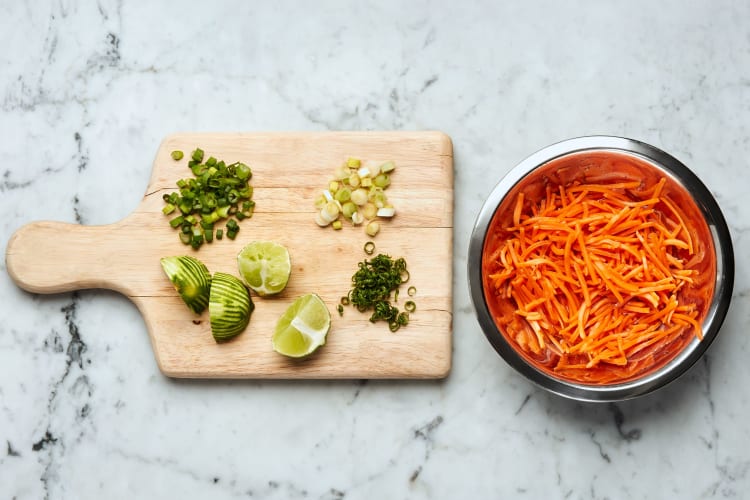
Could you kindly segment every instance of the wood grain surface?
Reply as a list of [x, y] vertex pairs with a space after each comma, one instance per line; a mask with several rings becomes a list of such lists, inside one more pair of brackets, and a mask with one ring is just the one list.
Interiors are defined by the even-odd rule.
[[[451, 368], [452, 306], [453, 169], [451, 140], [441, 132], [327, 132], [323, 133], [177, 133], [166, 138], [158, 149], [146, 195], [134, 212], [119, 222], [99, 227], [45, 221], [28, 224], [11, 236], [6, 253], [7, 272], [19, 286], [34, 293], [57, 293], [86, 288], [108, 288], [130, 297], [143, 315], [159, 367], [167, 376], [198, 378], [443, 378]], [[411, 277], [409, 284], [417, 287], [416, 308], [408, 326], [392, 334], [385, 323], [374, 323], [350, 306], [341, 317], [336, 310], [340, 297], [347, 294], [357, 263], [366, 257], [362, 248], [369, 239], [362, 228], [345, 224], [341, 231], [316, 226], [314, 199], [327, 184], [336, 166], [350, 157], [376, 161], [392, 160], [397, 164], [387, 194], [397, 210], [396, 218], [382, 222], [382, 230], [374, 239], [376, 252], [406, 259]], [[287, 288], [278, 296], [263, 298], [251, 294], [256, 307], [247, 330], [230, 342], [218, 344], [211, 337], [207, 310], [199, 317], [188, 310], [161, 269], [159, 258], [171, 255], [195, 255], [212, 270], [238, 275], [236, 256], [244, 245], [252, 240], [274, 240], [289, 248], [293, 268]], [[215, 241], [195, 251], [181, 243], [162, 212], [162, 195], [176, 189], [176, 180], [191, 177], [186, 158], [195, 147], [228, 163], [240, 160], [252, 167], [255, 207], [253, 218], [242, 221], [236, 240]], [[310, 291], [320, 294], [331, 312], [332, 325], [327, 344], [305, 360], [291, 360], [272, 351], [271, 336], [278, 318], [295, 298]], [[175, 149], [183, 150], [187, 156], [177, 163], [169, 155]], [[398, 303], [402, 308], [407, 292], [403, 286]]]

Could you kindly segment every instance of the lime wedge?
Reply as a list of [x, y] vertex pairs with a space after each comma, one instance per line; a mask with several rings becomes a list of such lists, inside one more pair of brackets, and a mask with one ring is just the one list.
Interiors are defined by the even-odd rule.
[[291, 269], [291, 263], [289, 253], [285, 247], [277, 243], [269, 241], [254, 241], [245, 246], [238, 256], [238, 265], [240, 274], [249, 287], [261, 296], [276, 294], [282, 291], [287, 285]]
[[209, 302], [210, 324], [213, 337], [219, 343], [230, 339], [241, 333], [248, 325], [250, 316], [254, 309], [254, 305], [247, 290], [241, 281], [232, 275], [217, 272], [213, 274]]
[[170, 257], [165, 257], [160, 260], [163, 270], [185, 303], [193, 312], [200, 314], [207, 307], [209, 300], [209, 292], [211, 284], [211, 276], [206, 266], [196, 258], [189, 256], [172, 256]]
[[298, 358], [309, 355], [325, 343], [330, 327], [331, 320], [329, 311], [319, 296], [311, 293], [297, 298], [289, 307], [278, 321], [273, 338], [273, 344], [274, 350], [281, 354], [291, 357]]

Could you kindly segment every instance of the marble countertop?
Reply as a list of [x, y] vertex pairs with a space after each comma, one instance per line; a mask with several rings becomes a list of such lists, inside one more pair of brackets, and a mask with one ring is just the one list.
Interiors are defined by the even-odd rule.
[[[750, 251], [747, 196], [750, 147], [750, 3], [725, 1], [541, 2], [343, 2], [145, 2], [104, 0], [83, 2], [5, 2], [0, 8], [0, 215], [0, 249], [20, 225], [41, 218], [100, 225], [125, 217], [140, 202], [160, 138], [174, 131], [359, 130], [440, 130], [452, 136], [455, 151], [454, 346], [452, 373], [443, 381], [198, 381], [169, 379], [159, 372], [138, 310], [125, 297], [101, 290], [41, 297], [18, 290], [0, 262], [0, 496], [4, 498], [316, 498], [743, 498], [750, 492], [750, 364], [748, 271], [744, 258]], [[499, 178], [524, 157], [555, 141], [594, 133], [637, 138], [668, 151], [690, 165], [714, 194], [728, 219], [738, 259], [733, 303], [721, 333], [701, 360], [679, 380], [648, 396], [617, 404], [581, 404], [545, 393], [518, 375], [491, 350], [474, 317], [466, 282], [466, 255], [471, 228], [481, 204]]]

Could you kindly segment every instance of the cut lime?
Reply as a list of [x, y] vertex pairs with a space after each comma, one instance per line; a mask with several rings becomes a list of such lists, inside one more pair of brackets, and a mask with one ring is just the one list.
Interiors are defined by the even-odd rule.
[[254, 309], [254, 305], [247, 290], [241, 281], [232, 275], [216, 272], [213, 276], [210, 292], [209, 307], [211, 331], [214, 338], [217, 342], [225, 341], [234, 337], [242, 332], [248, 325], [250, 316]]
[[172, 283], [179, 294], [188, 307], [193, 311], [198, 314], [202, 313], [208, 305], [211, 282], [211, 276], [206, 266], [196, 258], [189, 256], [174, 256], [170, 257], [165, 257], [160, 260], [163, 270]]
[[280, 292], [286, 287], [291, 270], [291, 263], [289, 253], [285, 247], [277, 243], [269, 241], [254, 241], [245, 246], [238, 256], [238, 265], [240, 274], [249, 287], [261, 296], [276, 294]]
[[326, 306], [319, 296], [311, 293], [298, 298], [289, 307], [278, 321], [273, 338], [273, 346], [275, 351], [286, 356], [297, 358], [307, 356], [325, 343], [330, 327], [330, 314]]

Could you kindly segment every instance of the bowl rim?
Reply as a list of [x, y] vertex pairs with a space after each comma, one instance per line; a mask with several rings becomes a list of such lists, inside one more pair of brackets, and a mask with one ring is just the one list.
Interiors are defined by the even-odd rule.
[[[479, 324], [486, 338], [501, 357], [519, 373], [535, 384], [555, 394], [578, 401], [599, 402], [616, 402], [645, 395], [672, 382], [688, 370], [705, 352], [716, 337], [725, 318], [731, 301], [734, 281], [734, 255], [730, 233], [721, 209], [708, 188], [688, 167], [671, 155], [653, 146], [637, 140], [615, 136], [596, 135], [573, 138], [552, 144], [532, 154], [513, 167], [494, 187], [481, 208], [471, 232], [467, 262], [467, 272], [470, 295]], [[700, 341], [694, 339], [675, 358], [659, 369], [640, 378], [623, 383], [599, 386], [572, 382], [556, 378], [532, 366], [508, 343], [491, 316], [484, 294], [482, 275], [483, 250], [488, 229], [496, 210], [513, 187], [529, 173], [559, 157], [581, 152], [598, 150], [635, 155], [664, 170], [688, 192], [703, 215], [713, 239], [716, 262], [716, 278], [713, 298], [704, 320], [704, 338]]]

